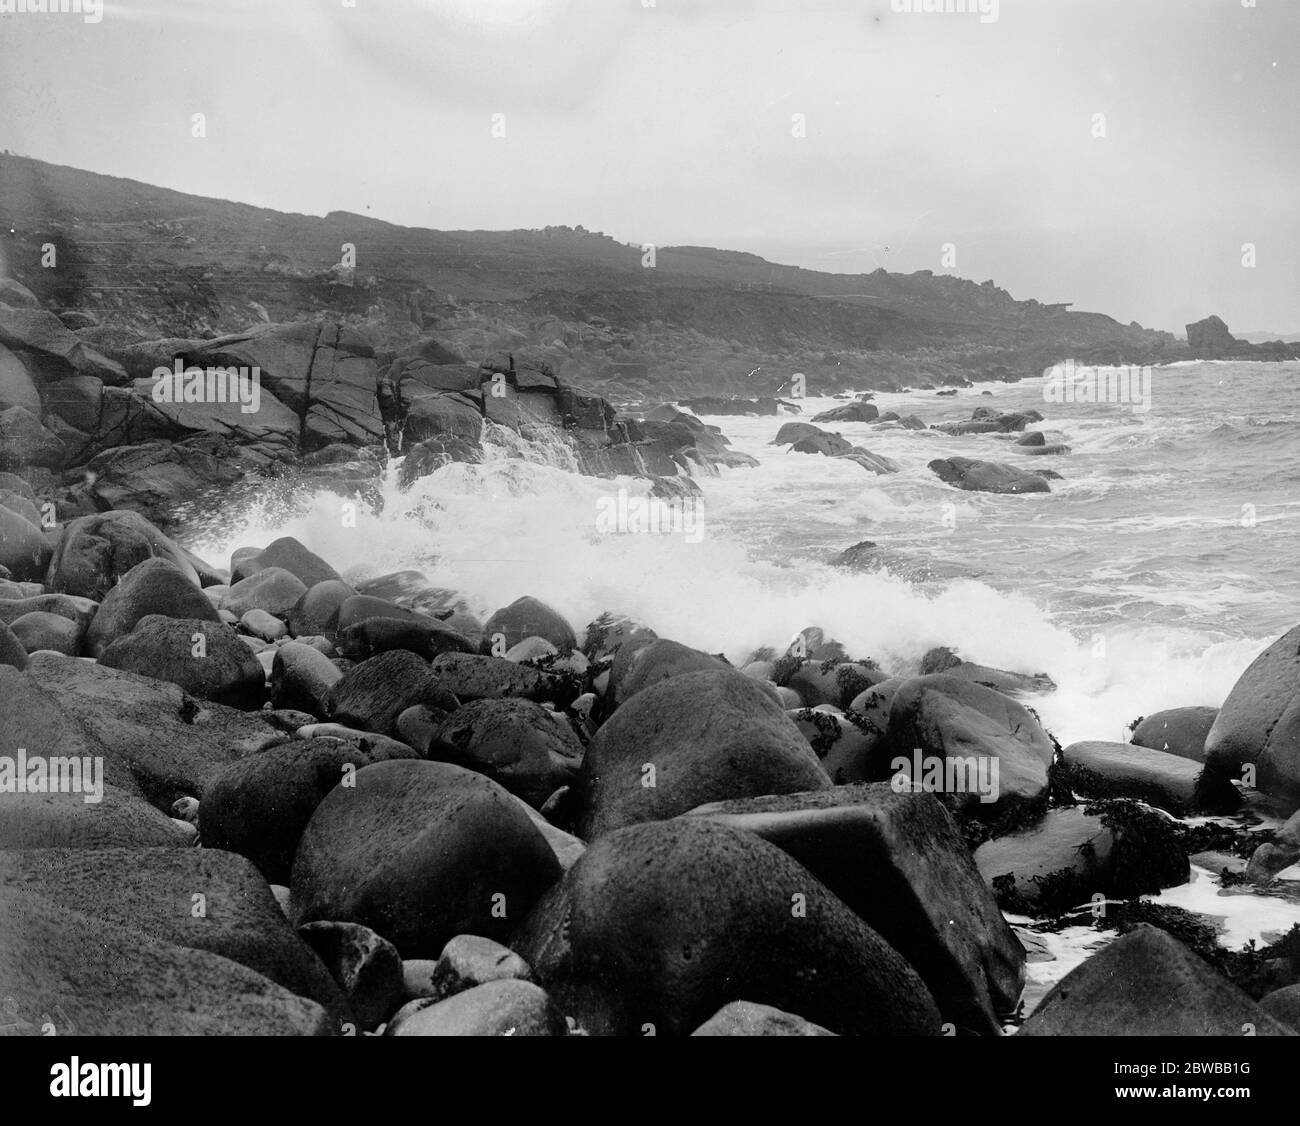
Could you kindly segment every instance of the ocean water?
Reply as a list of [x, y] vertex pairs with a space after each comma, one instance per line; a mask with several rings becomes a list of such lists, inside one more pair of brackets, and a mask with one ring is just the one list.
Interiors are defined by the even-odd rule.
[[[1284, 364], [1198, 363], [1153, 371], [1149, 411], [1108, 403], [1048, 403], [1039, 380], [963, 388], [953, 398], [926, 392], [875, 395], [880, 412], [917, 413], [927, 424], [968, 418], [975, 406], [1042, 411], [1040, 427], [1071, 448], [1064, 456], [1028, 456], [1009, 438], [903, 430], [888, 424], [827, 424], [850, 440], [898, 463], [900, 472], [879, 477], [853, 464], [771, 445], [780, 424], [837, 405], [838, 399], [804, 399], [800, 416], [705, 418], [761, 464], [702, 478], [703, 504], [677, 532], [612, 531], [601, 519], [618, 497], [645, 498], [646, 482], [579, 477], [567, 452], [497, 433], [483, 465], [449, 465], [401, 492], [390, 466], [382, 511], [361, 510], [353, 526], [343, 519], [341, 498], [321, 492], [220, 510], [187, 546], [222, 566], [235, 548], [293, 534], [355, 581], [408, 567], [458, 594], [482, 616], [524, 594], [539, 596], [579, 628], [605, 610], [629, 614], [663, 635], [743, 663], [758, 646], [782, 646], [811, 624], [894, 673], [914, 672], [927, 649], [946, 644], [974, 662], [1053, 677], [1058, 689], [1031, 702], [1063, 746], [1080, 739], [1122, 740], [1132, 719], [1175, 705], [1218, 705], [1257, 653], [1300, 618], [1300, 362]], [[1288, 870], [1269, 892], [1220, 887], [1212, 872], [1194, 865], [1191, 882], [1155, 897], [1217, 919], [1224, 945], [1273, 941], [1300, 920], [1300, 865]], [[926, 464], [945, 455], [984, 458], [1061, 472], [1050, 493], [1008, 496], [962, 492], [940, 482]], [[1070, 969], [1112, 940], [1115, 933], [1081, 925], [1042, 936], [1027, 968], [1024, 1014]], [[885, 549], [887, 564], [863, 574], [830, 565], [837, 552], [866, 539]]]
[[[578, 477], [562, 453], [502, 435], [483, 465], [445, 467], [404, 493], [389, 483], [382, 513], [361, 512], [355, 527], [344, 526], [337, 496], [300, 497], [289, 514], [282, 503], [228, 509], [190, 547], [223, 566], [234, 548], [292, 533], [353, 579], [414, 567], [485, 614], [525, 593], [540, 597], [581, 626], [605, 610], [630, 614], [666, 636], [742, 662], [759, 646], [782, 646], [811, 624], [890, 671], [912, 672], [927, 649], [946, 644], [970, 660], [1018, 671], [1048, 673], [1060, 688], [1034, 704], [1058, 740], [1121, 739], [1130, 720], [1173, 705], [1218, 705], [1254, 655], [1300, 618], [1300, 368], [1297, 364], [1202, 363], [1154, 369], [1148, 412], [1122, 404], [1046, 403], [1039, 380], [963, 388], [953, 398], [922, 392], [876, 395], [880, 412], [917, 413], [927, 424], [969, 417], [974, 406], [1040, 409], [1042, 428], [1071, 449], [1063, 456], [1029, 456], [1009, 438], [905, 430], [879, 423], [827, 424], [850, 440], [897, 462], [900, 473], [878, 476], [852, 464], [769, 444], [782, 423], [837, 405], [837, 399], [805, 399], [801, 416], [704, 418], [762, 464], [700, 479], [704, 496], [693, 532], [611, 533], [600, 518], [620, 490], [644, 497], [645, 482]], [[1061, 472], [1050, 493], [1004, 496], [959, 491], [937, 480], [926, 463], [946, 455], [984, 458]], [[886, 566], [864, 574], [829, 565], [836, 553], [864, 539], [885, 550]]]

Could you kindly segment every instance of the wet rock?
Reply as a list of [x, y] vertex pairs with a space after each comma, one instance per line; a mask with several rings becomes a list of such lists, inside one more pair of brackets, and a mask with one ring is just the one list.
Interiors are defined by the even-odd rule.
[[963, 490], [1013, 494], [1051, 492], [1047, 481], [1037, 474], [1024, 471], [1009, 465], [958, 457], [943, 459], [934, 459], [927, 466], [944, 482]]
[[318, 959], [293, 933], [262, 878], [244, 858], [212, 849], [108, 847], [94, 850], [44, 849], [0, 854], [0, 887], [29, 890], [51, 904], [147, 935], [146, 944], [161, 942], [206, 951], [244, 966], [300, 996], [316, 1001], [337, 1019], [346, 1015], [342, 996]]
[[1000, 1035], [1002, 1020], [1015, 1010], [1024, 980], [1024, 953], [983, 880], [956, 825], [940, 803], [929, 794], [895, 793], [888, 783], [839, 787], [814, 793], [752, 798], [703, 806], [687, 814], [760, 836], [792, 856], [904, 956], [922, 977], [946, 1019], [968, 1034]]
[[314, 585], [300, 598], [298, 602], [281, 616], [288, 624], [291, 634], [296, 637], [317, 636], [333, 637], [336, 631], [342, 606], [355, 595], [354, 588], [339, 580], [329, 580]]
[[172, 562], [194, 586], [200, 586], [200, 577], [182, 550], [154, 525], [133, 511], [111, 511], [77, 518], [68, 525], [50, 562], [46, 584], [49, 591], [103, 600], [123, 576], [148, 559], [158, 558]]
[[521, 663], [559, 655], [558, 649], [551, 643], [543, 638], [530, 636], [509, 649], [504, 655], [506, 659], [517, 663]]
[[353, 923], [321, 921], [306, 924], [298, 929], [298, 934], [317, 954], [343, 992], [355, 1021], [364, 1029], [374, 1029], [400, 1006], [403, 994], [402, 960], [394, 947], [370, 929]]
[[438, 728], [437, 736], [442, 745], [431, 744], [431, 757], [445, 759], [487, 776], [538, 809], [556, 789], [575, 782], [583, 755], [582, 746], [564, 718], [532, 701], [513, 699], [470, 701], [451, 713]]
[[384, 1034], [398, 1036], [561, 1036], [567, 1035], [567, 1022], [543, 989], [527, 981], [507, 979], [480, 985], [445, 1000], [415, 1008], [392, 1023]]
[[219, 622], [218, 614], [196, 583], [191, 581], [173, 562], [160, 558], [150, 558], [129, 570], [105, 596], [87, 631], [84, 647], [91, 656], [100, 657], [111, 643], [130, 634], [144, 618], [154, 615], [177, 619]]
[[298, 709], [316, 716], [326, 716], [330, 689], [344, 676], [341, 670], [315, 647], [298, 642], [289, 642], [276, 648], [271, 675], [271, 701], [274, 707], [281, 709]]
[[1063, 753], [1063, 778], [1076, 794], [1092, 798], [1127, 797], [1140, 799], [1179, 816], [1195, 811], [1212, 812], [1229, 812], [1240, 805], [1240, 794], [1225, 775], [1186, 758], [1130, 744], [1094, 741], [1071, 744]]
[[659, 1035], [687, 1035], [729, 1001], [746, 1000], [794, 1012], [839, 1034], [910, 1035], [939, 1034], [939, 1011], [916, 973], [882, 938], [786, 853], [754, 835], [696, 818], [676, 818], [616, 830], [598, 839], [530, 915], [512, 943], [563, 1011], [595, 1035], [640, 1035], [649, 1029]]
[[823, 769], [836, 785], [888, 778], [890, 757], [878, 731], [856, 714], [840, 712], [829, 705], [819, 705], [815, 708], [787, 709], [787, 713], [807, 740], [821, 763]]
[[[0, 917], [4, 940], [0, 942], [0, 977], [20, 1014], [54, 1013], [66, 1031], [98, 1036], [246, 1035], [330, 1035], [337, 1025], [320, 1005], [223, 956], [189, 946], [155, 940], [134, 928], [124, 927], [54, 903], [31, 892], [0, 889]], [[169, 850], [188, 855], [202, 850]]]
[[[531, 971], [524, 959], [505, 946], [477, 935], [457, 935], [448, 942], [436, 962], [422, 963], [430, 967], [427, 983], [420, 983], [425, 991], [412, 995], [426, 996], [441, 1000], [488, 982], [508, 979], [531, 980]], [[411, 983], [408, 979], [408, 994]]]
[[975, 851], [974, 861], [1005, 912], [1034, 915], [1055, 915], [1089, 903], [1096, 894], [1111, 899], [1132, 898], [1188, 882], [1189, 863], [1168, 819], [1126, 800], [1083, 807], [1064, 807], [1049, 810], [1038, 824], [1018, 832], [988, 840]]
[[[941, 792], [950, 811], [989, 821], [1013, 809], [1045, 803], [1054, 748], [1046, 732], [1027, 710], [1007, 696], [967, 680], [943, 673], [906, 680], [896, 691], [891, 702], [888, 735], [894, 757], [907, 762], [899, 772], [930, 792]], [[921, 773], [915, 770], [919, 754]]]
[[416, 758], [410, 748], [365, 748], [336, 738], [318, 737], [292, 740], [225, 766], [214, 773], [200, 807], [200, 828], [205, 846], [236, 852], [252, 861], [270, 883], [288, 883], [298, 843], [319, 803], [338, 785], [354, 783], [356, 772], [372, 763], [398, 758]]
[[879, 409], [871, 403], [856, 401], [829, 409], [814, 416], [811, 422], [873, 422], [879, 418]]
[[1205, 762], [1205, 740], [1218, 714], [1218, 709], [1207, 707], [1184, 707], [1165, 710], [1144, 718], [1133, 731], [1132, 740], [1133, 744], [1173, 754], [1198, 762]]
[[104, 785], [100, 801], [86, 802], [84, 793], [44, 793], [6, 794], [0, 824], [0, 849], [74, 848], [91, 849], [110, 847], [185, 847], [190, 839], [167, 816], [135, 795], [111, 785]]
[[1242, 1036], [1248, 1027], [1252, 1035], [1290, 1035], [1295, 1034], [1214, 969], [1163, 930], [1142, 923], [1070, 972], [1051, 990], [1020, 1029], [1017, 1036], [1065, 1035], [1122, 1036]]
[[82, 629], [77, 622], [60, 615], [39, 611], [26, 614], [16, 619], [11, 625], [12, 635], [26, 652], [51, 651], [70, 656], [76, 656], [80, 652]]
[[830, 704], [842, 710], [866, 690], [888, 679], [888, 675], [877, 668], [865, 663], [839, 660], [819, 661], [810, 658], [804, 661], [785, 681], [785, 686], [795, 690], [806, 705]]
[[1234, 685], [1205, 739], [1205, 762], [1235, 776], [1245, 764], [1256, 764], [1257, 788], [1300, 801], [1300, 625], [1271, 644], [1252, 663]]
[[[577, 643], [573, 629], [561, 615], [537, 599], [525, 596], [492, 614], [484, 624], [481, 652], [499, 656], [528, 637], [542, 637], [564, 654], [575, 648]], [[499, 653], [495, 649], [495, 637], [498, 633], [503, 636], [504, 641]]]
[[584, 759], [578, 797], [577, 834], [589, 840], [632, 823], [675, 816], [706, 802], [773, 793], [787, 793], [826, 788], [831, 784], [807, 741], [762, 685], [734, 670], [691, 672], [651, 685], [621, 707], [596, 733]]
[[434, 658], [430, 667], [444, 689], [460, 700], [515, 698], [566, 705], [576, 693], [567, 687], [563, 678], [501, 658], [458, 653], [444, 653]]
[[288, 570], [276, 567], [267, 567], [232, 585], [223, 599], [221, 608], [227, 610], [238, 617], [253, 609], [260, 609], [277, 616], [287, 614], [307, 592], [307, 586]]
[[407, 958], [437, 956], [451, 938], [464, 932], [505, 939], [561, 870], [552, 851], [519, 802], [489, 779], [449, 764], [418, 761], [388, 761], [358, 770], [353, 788], [335, 787], [316, 809], [297, 849], [291, 883], [293, 915], [298, 923], [324, 919], [362, 923], [384, 936]]
[[478, 647], [462, 634], [434, 620], [418, 620], [414, 617], [404, 618], [370, 617], [339, 631], [337, 642], [341, 652], [353, 659], [363, 660], [378, 653], [399, 649], [411, 651], [428, 660], [444, 652], [474, 653]]
[[1055, 691], [1056, 685], [1046, 673], [1027, 674], [998, 669], [963, 660], [945, 646], [928, 651], [922, 659], [919, 669], [921, 676], [940, 673], [972, 681], [1010, 696], [1018, 696], [1040, 694]]
[[693, 1032], [691, 1036], [835, 1036], [832, 1032], [793, 1014], [768, 1006], [745, 1001], [735, 1001], [723, 1006], [717, 1013]]
[[459, 703], [432, 666], [414, 653], [404, 650], [392, 650], [367, 659], [350, 669], [330, 688], [326, 698], [326, 714], [332, 721], [383, 734], [390, 733], [399, 714], [407, 708], [421, 703], [453, 711]]
[[236, 584], [242, 580], [267, 569], [283, 569], [293, 575], [309, 589], [320, 583], [328, 581], [341, 581], [341, 576], [323, 559], [308, 549], [294, 537], [280, 537], [263, 549], [242, 556], [237, 566], [232, 565], [231, 581]]
[[255, 656], [230, 626], [208, 621], [149, 615], [138, 621], [131, 633], [113, 641], [102, 650], [99, 662], [104, 666], [174, 683], [195, 698], [247, 709], [260, 707], [265, 695], [263, 671]]
[[618, 705], [622, 705], [639, 692], [664, 680], [687, 673], [725, 669], [729, 667], [717, 657], [667, 639], [657, 638], [642, 646], [626, 649], [627, 659], [616, 661], [612, 669], [610, 681], [613, 698]]

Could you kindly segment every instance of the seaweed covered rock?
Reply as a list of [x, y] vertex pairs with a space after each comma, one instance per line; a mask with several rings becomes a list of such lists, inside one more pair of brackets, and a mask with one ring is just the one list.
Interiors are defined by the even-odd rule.
[[1222, 771], [1202, 765], [1192, 759], [1132, 744], [1085, 740], [1064, 748], [1061, 767], [1063, 780], [1078, 795], [1091, 798], [1128, 797], [1143, 800], [1179, 816], [1192, 812], [1229, 813], [1240, 805], [1240, 794]]
[[1190, 874], [1188, 859], [1168, 819], [1132, 801], [1120, 800], [1049, 810], [1040, 822], [1024, 830], [987, 840], [974, 852], [974, 862], [1005, 912], [1054, 916], [1091, 901], [1095, 895], [1117, 900], [1158, 893], [1161, 889], [1187, 882]]
[[869, 688], [888, 679], [888, 675], [872, 665], [866, 663], [834, 659], [823, 661], [806, 659], [787, 677], [783, 678], [783, 685], [797, 692], [806, 705], [830, 704], [840, 709], [848, 708], [851, 702]]

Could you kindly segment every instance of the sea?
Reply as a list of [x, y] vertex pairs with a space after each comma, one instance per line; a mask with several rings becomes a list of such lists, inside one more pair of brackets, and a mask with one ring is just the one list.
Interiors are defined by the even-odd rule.
[[[1122, 741], [1138, 717], [1179, 705], [1219, 705], [1256, 654], [1300, 621], [1300, 360], [1286, 363], [1195, 362], [1150, 369], [1147, 402], [1061, 401], [1042, 379], [978, 384], [944, 396], [930, 390], [872, 394], [878, 411], [919, 416], [927, 425], [969, 419], [975, 408], [1040, 411], [1048, 442], [1069, 447], [1062, 455], [1029, 456], [1012, 435], [953, 435], [878, 422], [821, 424], [900, 467], [878, 476], [858, 464], [773, 445], [779, 426], [843, 404], [846, 398], [803, 398], [800, 414], [702, 417], [759, 464], [696, 477], [702, 496], [654, 531], [608, 519], [619, 498], [647, 500], [645, 480], [584, 478], [566, 448], [493, 431], [483, 464], [446, 466], [402, 492], [390, 465], [381, 509], [362, 508], [353, 520], [343, 499], [325, 491], [222, 510], [187, 547], [223, 566], [235, 548], [293, 534], [355, 581], [412, 568], [484, 615], [524, 594], [541, 598], [581, 628], [602, 612], [627, 614], [665, 636], [743, 664], [760, 647], [782, 648], [809, 625], [893, 674], [914, 673], [927, 650], [946, 645], [968, 660], [1017, 672], [1049, 674], [1058, 690], [1030, 701], [1062, 746], [1083, 739]], [[1221, 940], [1233, 947], [1274, 937], [1300, 920], [1300, 868], [1285, 872], [1281, 894], [1220, 890], [1208, 870], [1193, 868], [1193, 883], [1162, 898], [1222, 918]], [[1001, 495], [961, 491], [939, 480], [927, 463], [955, 455], [1059, 472], [1048, 493]], [[1030, 975], [1041, 990], [1106, 938], [1083, 926], [1075, 944], [1053, 934], [1055, 954]], [[835, 565], [839, 552], [864, 541], [877, 545], [865, 570]]]

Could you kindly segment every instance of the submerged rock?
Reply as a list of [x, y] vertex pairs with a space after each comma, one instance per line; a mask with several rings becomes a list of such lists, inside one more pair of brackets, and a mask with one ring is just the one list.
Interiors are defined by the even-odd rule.
[[1038, 473], [1024, 471], [1006, 464], [972, 460], [968, 458], [953, 457], [933, 460], [927, 465], [941, 480], [963, 490], [1010, 494], [1050, 492], [1050, 487], [1045, 479]]

